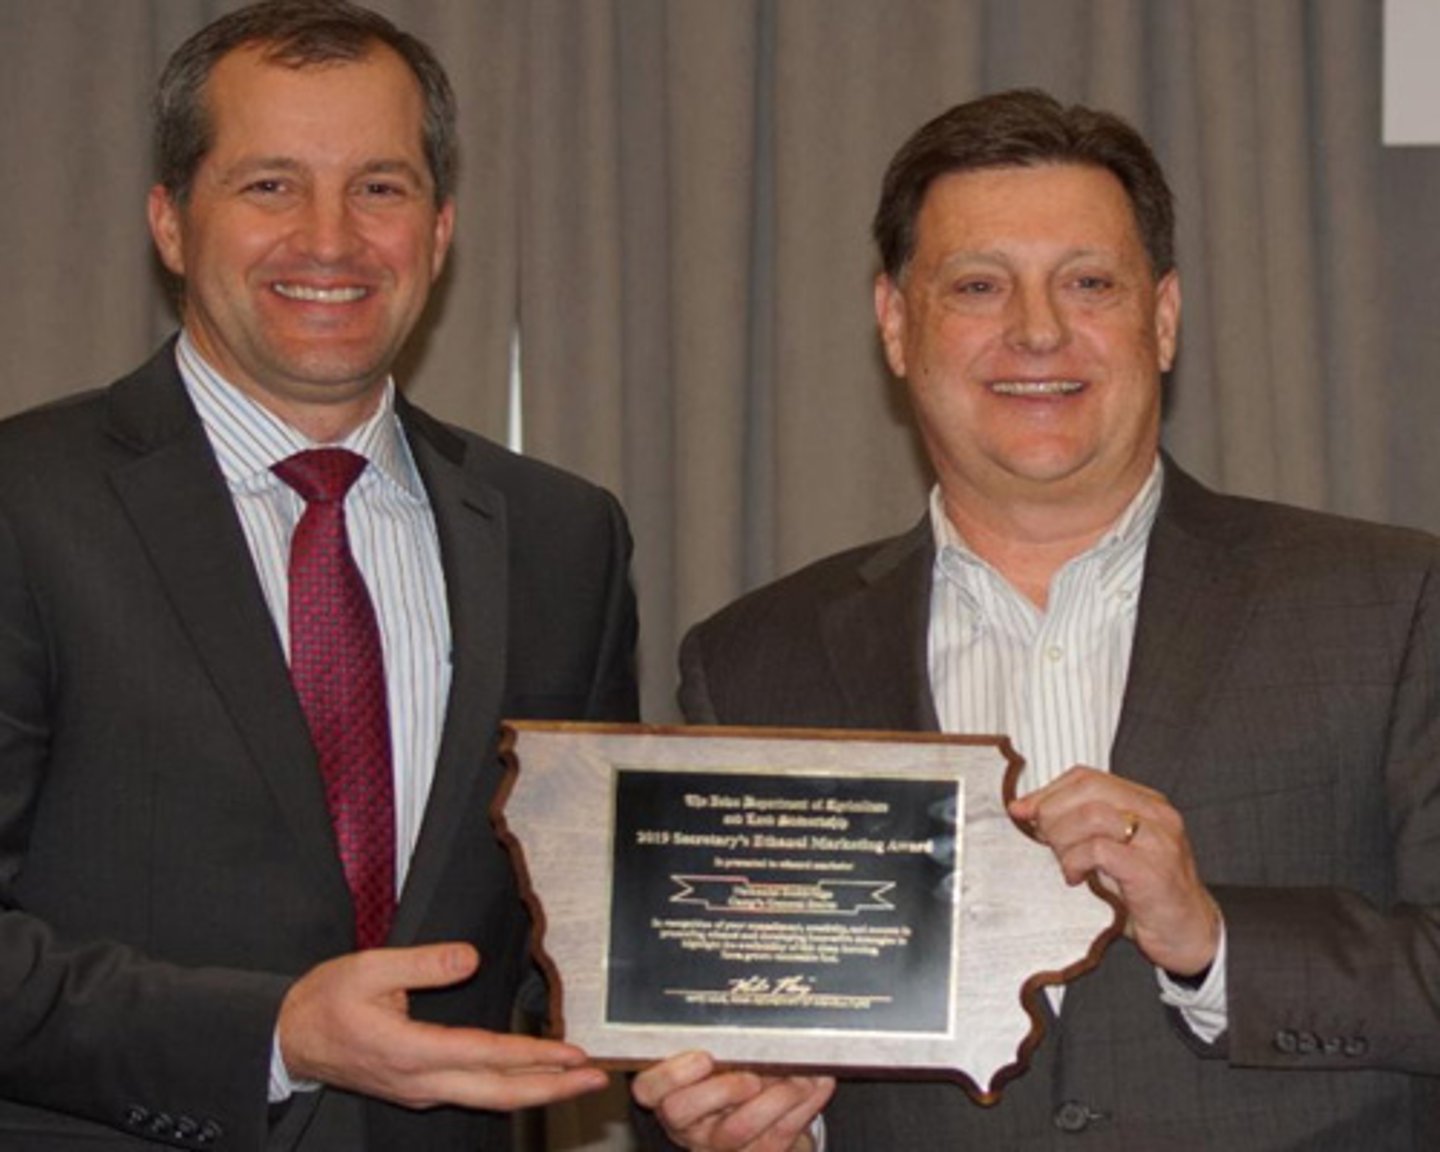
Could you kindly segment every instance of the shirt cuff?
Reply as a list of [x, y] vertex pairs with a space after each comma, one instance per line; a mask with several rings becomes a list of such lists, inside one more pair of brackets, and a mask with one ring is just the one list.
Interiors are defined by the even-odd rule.
[[1191, 1032], [1204, 1043], [1211, 1044], [1228, 1029], [1228, 1008], [1226, 994], [1226, 967], [1227, 941], [1225, 925], [1222, 919], [1217, 950], [1207, 975], [1199, 987], [1191, 988], [1174, 981], [1161, 968], [1155, 968], [1162, 1002], [1178, 1011]]
[[287, 1101], [295, 1092], [309, 1092], [318, 1090], [321, 1086], [318, 1082], [292, 1079], [285, 1065], [281, 1051], [277, 1026], [272, 1042], [268, 1095], [268, 1104], [278, 1104]]

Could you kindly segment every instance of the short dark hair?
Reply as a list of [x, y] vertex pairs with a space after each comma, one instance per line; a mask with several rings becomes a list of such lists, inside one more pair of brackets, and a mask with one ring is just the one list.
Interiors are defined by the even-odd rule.
[[262, 0], [218, 18], [187, 40], [170, 58], [159, 81], [154, 102], [154, 146], [159, 181], [177, 203], [185, 203], [200, 164], [213, 145], [213, 127], [203, 91], [217, 63], [234, 50], [253, 46], [261, 48], [267, 62], [298, 69], [338, 61], [363, 60], [377, 44], [389, 47], [403, 59], [417, 79], [424, 97], [423, 146], [438, 205], [453, 195], [457, 162], [456, 101], [446, 73], [430, 49], [419, 39], [399, 29], [385, 17], [344, 0]]
[[1154, 276], [1158, 279], [1174, 268], [1174, 201], [1160, 165], [1141, 135], [1119, 116], [1080, 105], [1065, 107], [1042, 90], [1022, 89], [990, 95], [952, 107], [917, 130], [893, 157], [884, 177], [881, 198], [871, 227], [886, 275], [899, 280], [914, 253], [917, 218], [932, 182], [948, 173], [980, 169], [1076, 163], [1101, 168], [1116, 176], [1129, 197]]

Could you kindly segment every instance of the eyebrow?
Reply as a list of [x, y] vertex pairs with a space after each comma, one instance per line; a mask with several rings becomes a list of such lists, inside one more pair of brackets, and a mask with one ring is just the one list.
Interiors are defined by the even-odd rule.
[[274, 157], [263, 156], [259, 157], [244, 157], [217, 174], [221, 184], [232, 184], [261, 171], [299, 172], [303, 167], [296, 161], [278, 156]]
[[[220, 183], [230, 186], [258, 173], [273, 172], [293, 174], [302, 174], [307, 171], [309, 166], [293, 158], [282, 156], [257, 156], [240, 159], [219, 174]], [[380, 175], [400, 175], [413, 181], [420, 187], [425, 188], [428, 182], [425, 174], [409, 161], [397, 159], [377, 159], [361, 165], [354, 175], [361, 177]]]
[[401, 175], [413, 180], [423, 187], [428, 183], [426, 172], [418, 169], [409, 161], [397, 160], [376, 160], [363, 165], [359, 171], [358, 175]]
[[[1000, 266], [1009, 266], [1015, 263], [1013, 253], [1005, 249], [989, 248], [985, 249], [967, 249], [951, 253], [936, 265], [937, 271], [943, 274], [960, 267], [971, 264], [982, 264]], [[1104, 248], [1078, 247], [1067, 250], [1060, 255], [1056, 263], [1062, 265], [1080, 261], [1097, 259], [1120, 261], [1124, 257], [1117, 251]]]

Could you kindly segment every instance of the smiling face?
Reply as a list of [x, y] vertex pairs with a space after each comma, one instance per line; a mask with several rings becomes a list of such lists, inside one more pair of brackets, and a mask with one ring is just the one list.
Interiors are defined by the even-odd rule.
[[204, 90], [213, 139], [183, 205], [158, 186], [150, 191], [150, 226], [162, 261], [186, 283], [181, 318], [203, 357], [232, 383], [315, 440], [337, 440], [372, 414], [397, 353], [418, 321], [432, 284], [441, 271], [453, 226], [453, 205], [437, 208], [422, 143], [423, 101], [418, 83], [400, 56], [379, 44], [361, 60], [296, 68], [267, 63], [257, 48], [235, 50], [218, 62]]
[[888, 363], [908, 384], [916, 417], [949, 510], [986, 508], [993, 517], [1014, 509], [1061, 505], [1090, 511], [1102, 523], [1114, 518], [1144, 482], [1158, 452], [1162, 376], [1174, 358], [1180, 306], [1178, 277], [1172, 272], [1155, 282], [1125, 188], [1103, 168], [1072, 164], [965, 170], [940, 177], [929, 188], [917, 220], [915, 252], [898, 284], [881, 275], [876, 287], [876, 308]]

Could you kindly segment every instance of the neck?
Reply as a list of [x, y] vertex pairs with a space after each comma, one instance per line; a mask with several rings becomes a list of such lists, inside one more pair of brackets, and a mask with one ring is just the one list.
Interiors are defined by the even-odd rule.
[[374, 414], [377, 402], [371, 402], [366, 407], [344, 411], [308, 408], [292, 408], [285, 410], [270, 405], [272, 412], [315, 444], [325, 446], [338, 444], [363, 424]]
[[1049, 589], [1054, 575], [1069, 561], [1093, 547], [1121, 515], [1142, 487], [1148, 472], [1134, 485], [1107, 498], [1078, 504], [1028, 501], [1006, 503], [977, 498], [972, 492], [948, 490], [942, 480], [941, 493], [945, 515], [969, 548], [1042, 610], [1047, 607]]

